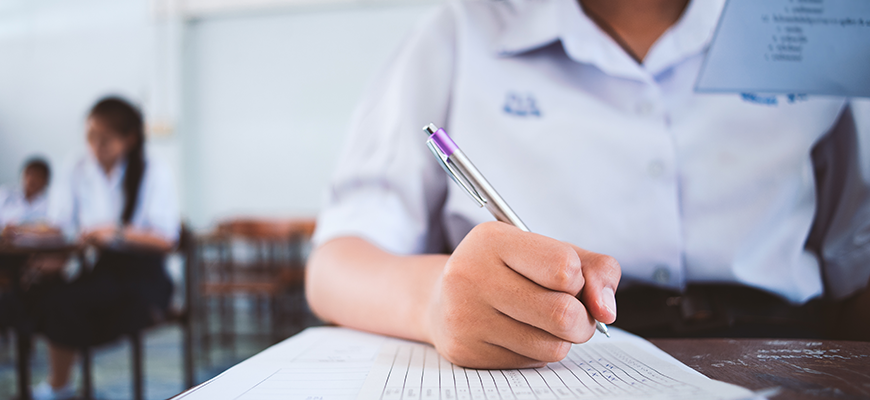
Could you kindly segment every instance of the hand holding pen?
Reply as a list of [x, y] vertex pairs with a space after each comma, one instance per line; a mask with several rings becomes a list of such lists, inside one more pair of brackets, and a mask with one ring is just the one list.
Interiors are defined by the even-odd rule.
[[[549, 264], [546, 259], [554, 252], [558, 255], [564, 251], [564, 247], [546, 250], [545, 247], [555, 243], [542, 243], [543, 247], [536, 253], [543, 259], [530, 263], [539, 265], [537, 269], [528, 268], [529, 259], [519, 263], [504, 262], [512, 269], [543, 288], [558, 292], [578, 294], [584, 304], [591, 305], [600, 312], [599, 318], [611, 321], [615, 318], [614, 290], [619, 281], [619, 266], [612, 258], [586, 251], [577, 247], [537, 235], [536, 239], [548, 239], [570, 248], [572, 254]], [[431, 124], [424, 128], [429, 137], [427, 145], [451, 178], [460, 186], [482, 207], [486, 207], [498, 220], [512, 225], [525, 232], [530, 232], [526, 226], [446, 133]], [[605, 324], [595, 321], [595, 327], [609, 337]], [[530, 324], [547, 331], [559, 337], [565, 337], [543, 327], [539, 324]], [[566, 310], [572, 306], [572, 302], [568, 301], [563, 305]], [[574, 299], [573, 306], [585, 309]], [[586, 319], [594, 322], [592, 315], [586, 313]], [[570, 327], [562, 326], [561, 330], [570, 330]], [[582, 324], [582, 319], [577, 318], [577, 323]], [[525, 237], [522, 241], [528, 242], [529, 238]], [[549, 270], [551, 266], [555, 266], [555, 270]], [[560, 323], [564, 325], [564, 320], [560, 318]]]

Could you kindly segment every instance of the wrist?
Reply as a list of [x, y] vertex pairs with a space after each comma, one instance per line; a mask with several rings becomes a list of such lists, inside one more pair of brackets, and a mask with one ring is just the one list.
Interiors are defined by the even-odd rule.
[[418, 303], [418, 310], [413, 314], [416, 315], [415, 334], [419, 339], [418, 340], [434, 345], [439, 316], [440, 306], [440, 297], [442, 282], [442, 273], [446, 263], [449, 258], [446, 256], [427, 256], [428, 260], [422, 266], [425, 271], [422, 275], [423, 280], [419, 288], [420, 297]]
[[125, 235], [125, 227], [122, 225], [120, 225], [115, 228], [110, 241], [111, 246], [119, 246], [123, 244], [126, 240]]

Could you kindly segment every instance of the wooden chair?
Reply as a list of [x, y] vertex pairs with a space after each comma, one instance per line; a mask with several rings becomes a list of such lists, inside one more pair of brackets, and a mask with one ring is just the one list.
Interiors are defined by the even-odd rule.
[[[184, 293], [184, 299], [182, 307], [174, 307], [169, 310], [164, 319], [146, 329], [173, 323], [180, 325], [182, 329], [182, 359], [185, 388], [194, 387], [195, 379], [193, 358], [192, 305], [194, 304], [193, 289], [196, 278], [193, 258], [195, 246], [193, 242], [194, 236], [187, 227], [183, 225], [179, 238], [179, 244], [176, 252], [184, 258], [184, 281], [182, 286]], [[143, 331], [137, 331], [129, 335], [131, 352], [132, 388], [134, 400], [144, 400], [144, 372]], [[86, 347], [81, 349], [82, 361], [82, 379], [83, 383], [82, 394], [83, 399], [93, 399], [91, 348]]]
[[[284, 296], [296, 290], [301, 291], [304, 281], [304, 263], [306, 247], [315, 227], [315, 220], [309, 219], [273, 220], [253, 219], [236, 219], [220, 223], [215, 231], [198, 239], [198, 274], [202, 278], [198, 286], [198, 296], [206, 306], [209, 300], [216, 301], [221, 322], [218, 334], [223, 347], [235, 352], [235, 322], [234, 301], [237, 296], [247, 296], [253, 299], [255, 310], [254, 316], [259, 326], [263, 324], [263, 305], [268, 309], [272, 342], [280, 341], [283, 317], [286, 313], [282, 301]], [[205, 330], [200, 341], [205, 355], [210, 354], [211, 334], [208, 307], [197, 311], [199, 324]], [[249, 253], [250, 257], [245, 258], [243, 253]]]
[[[11, 243], [0, 238], [0, 265], [6, 270], [8, 289], [13, 297], [23, 301], [24, 288], [22, 286], [22, 279], [26, 274], [28, 260], [31, 256], [38, 255], [72, 256], [81, 254], [81, 247], [77, 244], [68, 243], [50, 238], [46, 241], [39, 240], [35, 241], [30, 241], [26, 244], [20, 244]], [[13, 321], [8, 321], [13, 325], [11, 329], [15, 332], [16, 352], [16, 366], [19, 398], [25, 400], [31, 398], [30, 387], [30, 366], [29, 361], [32, 348], [32, 336], [34, 332], [34, 322], [28, 318], [18, 319], [13, 317]]]

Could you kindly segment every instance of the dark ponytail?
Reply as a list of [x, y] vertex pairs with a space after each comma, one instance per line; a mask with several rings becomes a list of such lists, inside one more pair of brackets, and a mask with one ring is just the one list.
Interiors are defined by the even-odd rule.
[[121, 217], [123, 224], [129, 224], [136, 209], [142, 180], [145, 171], [144, 148], [145, 137], [144, 132], [144, 123], [142, 115], [139, 110], [127, 101], [119, 97], [106, 97], [97, 102], [90, 111], [89, 116], [98, 119], [108, 125], [114, 132], [125, 139], [134, 138], [134, 143], [126, 155], [127, 166], [123, 181], [124, 199], [124, 205]]

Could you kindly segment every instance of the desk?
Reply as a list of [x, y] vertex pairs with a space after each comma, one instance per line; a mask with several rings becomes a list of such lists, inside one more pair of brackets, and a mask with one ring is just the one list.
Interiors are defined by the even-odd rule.
[[[79, 246], [62, 243], [54, 243], [50, 245], [35, 247], [21, 247], [8, 244], [0, 244], [0, 269], [11, 270], [11, 287], [13, 295], [22, 298], [21, 277], [22, 270], [27, 264], [27, 259], [33, 255], [70, 254], [79, 250]], [[26, 322], [20, 322], [15, 325], [16, 341], [16, 367], [18, 380], [19, 400], [28, 400], [32, 397], [29, 389], [30, 383], [29, 356], [31, 347], [32, 325]]]
[[[776, 387], [781, 389], [772, 399], [870, 399], [870, 343], [860, 342], [832, 341], [741, 339], [653, 339], [650, 342], [690, 367], [713, 379], [742, 386], [755, 391]], [[338, 347], [341, 354], [336, 355], [322, 350], [311, 350], [316, 343], [329, 343], [336, 340], [334, 328], [315, 328], [319, 331], [306, 331], [271, 348], [229, 370], [219, 377], [189, 390], [173, 398], [177, 400], [238, 398], [280, 371], [295, 371], [281, 378], [281, 382], [305, 381], [315, 375], [300, 374], [298, 367], [292, 365], [298, 354], [316, 354], [319, 362], [330, 363], [339, 360], [351, 349], [357, 350], [373, 344], [364, 341]], [[305, 398], [308, 394], [300, 393], [293, 397], [272, 382], [266, 384], [266, 397], [254, 395], [246, 398]], [[326, 366], [330, 373], [340, 374], [339, 363]], [[348, 393], [334, 395], [350, 399], [355, 398]], [[346, 383], [354, 380], [348, 377], [343, 388], [354, 389]], [[319, 365], [311, 371], [323, 371]], [[349, 340], [347, 336], [337, 340]], [[308, 389], [317, 387], [302, 385]], [[314, 382], [329, 382], [321, 379]]]
[[754, 390], [779, 387], [781, 392], [772, 399], [863, 399], [870, 398], [870, 342], [794, 340], [741, 339], [649, 339], [652, 343], [690, 367], [713, 379], [735, 384]]

